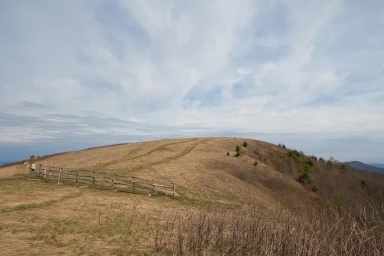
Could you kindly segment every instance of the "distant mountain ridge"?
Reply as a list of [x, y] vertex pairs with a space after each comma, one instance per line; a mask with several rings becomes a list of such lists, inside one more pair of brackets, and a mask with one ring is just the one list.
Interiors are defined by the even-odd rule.
[[370, 165], [357, 161], [349, 161], [351, 162], [346, 162], [344, 163], [354, 168], [360, 170], [368, 171], [373, 172], [384, 173], [384, 168], [380, 168], [375, 166]]
[[384, 164], [369, 164], [372, 166], [384, 169]]

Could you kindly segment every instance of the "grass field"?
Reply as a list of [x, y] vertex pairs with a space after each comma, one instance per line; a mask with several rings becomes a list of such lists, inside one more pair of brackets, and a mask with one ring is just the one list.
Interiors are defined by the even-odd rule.
[[[199, 138], [195, 139], [164, 140], [89, 149], [36, 159], [36, 164], [46, 164], [52, 166], [91, 169], [141, 177], [176, 182], [177, 196], [151, 195], [146, 192], [137, 193], [117, 192], [112, 189], [83, 184], [70, 184], [29, 178], [28, 171], [24, 165], [17, 165], [0, 168], [0, 246], [2, 255], [181, 255], [296, 255], [300, 253], [316, 255], [339, 255], [364, 252], [368, 255], [380, 255], [384, 250], [382, 211], [375, 206], [376, 211], [355, 212], [354, 216], [345, 217], [334, 202], [327, 201], [323, 194], [313, 192], [309, 186], [297, 182], [298, 166], [287, 157], [289, 150], [260, 141], [246, 140], [249, 146], [241, 148], [241, 157], [234, 157], [236, 145], [242, 145], [245, 139], [223, 138]], [[318, 163], [312, 177], [322, 176], [322, 165]], [[361, 188], [358, 196], [372, 196]], [[368, 188], [372, 182], [367, 180]]]

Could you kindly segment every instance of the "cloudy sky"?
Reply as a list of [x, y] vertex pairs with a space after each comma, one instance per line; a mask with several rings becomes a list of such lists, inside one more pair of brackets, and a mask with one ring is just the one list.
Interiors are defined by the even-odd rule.
[[359, 160], [371, 163], [384, 161], [384, 1], [378, 0], [283, 1], [263, 0], [258, 1], [216, 0], [187, 1], [171, 0], [71, 0], [63, 1], [41, 0], [1, 0], [0, 5], [0, 161], [23, 159], [32, 154], [45, 154], [114, 143], [178, 137], [217, 136], [238, 136], [285, 144], [289, 147], [327, 158], [331, 156], [342, 161]]

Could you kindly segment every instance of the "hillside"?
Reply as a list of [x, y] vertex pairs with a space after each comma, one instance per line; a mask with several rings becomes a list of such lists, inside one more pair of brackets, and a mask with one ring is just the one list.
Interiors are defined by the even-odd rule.
[[[158, 227], [168, 227], [169, 216], [191, 216], [188, 221], [194, 220], [195, 216], [206, 216], [214, 225], [226, 225], [227, 218], [233, 218], [240, 223], [246, 221], [235, 216], [248, 216], [247, 224], [252, 219], [288, 218], [290, 224], [295, 218], [311, 218], [325, 214], [330, 204], [338, 209], [349, 211], [352, 218], [360, 216], [357, 207], [373, 207], [380, 209], [384, 195], [384, 175], [361, 172], [343, 164], [327, 161], [279, 146], [260, 141], [237, 138], [197, 138], [191, 139], [164, 140], [108, 146], [47, 156], [35, 160], [36, 164], [46, 164], [52, 166], [97, 170], [145, 178], [176, 182], [176, 199], [164, 196], [150, 196], [146, 193], [118, 193], [110, 189], [97, 189], [87, 185], [58, 184], [44, 180], [26, 180], [27, 168], [20, 163], [0, 168], [0, 216], [0, 247], [21, 248], [4, 250], [9, 255], [25, 254], [25, 248], [30, 249], [32, 253], [43, 252], [50, 254], [64, 253], [102, 255], [109, 254], [109, 247], [116, 254], [138, 254], [151, 255], [155, 251], [165, 255], [167, 250], [175, 251], [177, 247], [168, 248], [176, 242], [173, 229], [166, 232]], [[189, 227], [182, 234], [189, 234], [198, 224], [187, 221], [182, 227]], [[313, 224], [303, 227], [303, 233], [313, 234]], [[197, 255], [195, 249], [187, 247], [191, 255]], [[384, 217], [383, 212], [377, 211], [376, 219]], [[234, 156], [238, 145], [240, 157]], [[300, 233], [290, 236], [300, 240]], [[205, 213], [193, 215], [201, 210]], [[345, 243], [356, 241], [352, 238]], [[213, 220], [223, 220], [221, 224]], [[193, 235], [184, 238], [192, 239]], [[379, 236], [376, 241], [384, 238]], [[269, 225], [267, 220], [263, 225]], [[235, 211], [242, 211], [234, 215]]]
[[346, 162], [344, 163], [354, 168], [360, 170], [373, 172], [384, 173], [384, 169], [374, 166], [370, 165], [357, 161], [349, 161], [351, 162]]
[[[43, 160], [36, 159], [36, 164], [46, 164], [50, 166], [71, 167], [76, 168], [109, 171], [121, 174], [137, 176], [144, 178], [174, 181], [178, 186], [177, 192], [189, 198], [208, 200], [216, 200], [229, 203], [242, 201], [246, 198], [256, 198], [266, 204], [273, 202], [270, 189], [262, 184], [250, 184], [234, 176], [235, 171], [246, 172], [250, 171], [257, 174], [256, 179], [261, 179], [267, 183], [270, 179], [284, 179], [282, 174], [261, 161], [258, 166], [253, 167], [254, 159], [246, 155], [240, 158], [234, 157], [236, 145], [241, 144], [245, 141], [240, 139], [208, 138], [196, 139], [164, 140], [96, 148], [56, 155], [51, 157], [43, 157]], [[263, 154], [272, 149], [279, 150], [276, 146], [258, 141], [249, 141], [249, 147], [243, 149], [247, 152], [256, 149]], [[303, 190], [302, 186], [293, 180], [288, 179], [285, 184], [293, 190]], [[1, 176], [8, 171], [3, 170]], [[228, 151], [232, 156], [226, 156]]]

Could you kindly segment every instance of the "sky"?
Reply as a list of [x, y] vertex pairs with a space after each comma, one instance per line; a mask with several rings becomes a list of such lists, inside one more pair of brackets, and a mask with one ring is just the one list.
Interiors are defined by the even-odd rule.
[[384, 15], [384, 0], [320, 0], [316, 1], [232, 0], [151, 0], [72, 0], [62, 1], [40, 0], [1, 0], [0, 5], [0, 161], [10, 161], [28, 158], [32, 154], [39, 155], [111, 144], [169, 138], [215, 136], [252, 138], [286, 146], [328, 159], [331, 155], [340, 161], [357, 160], [370, 163], [384, 163]]

